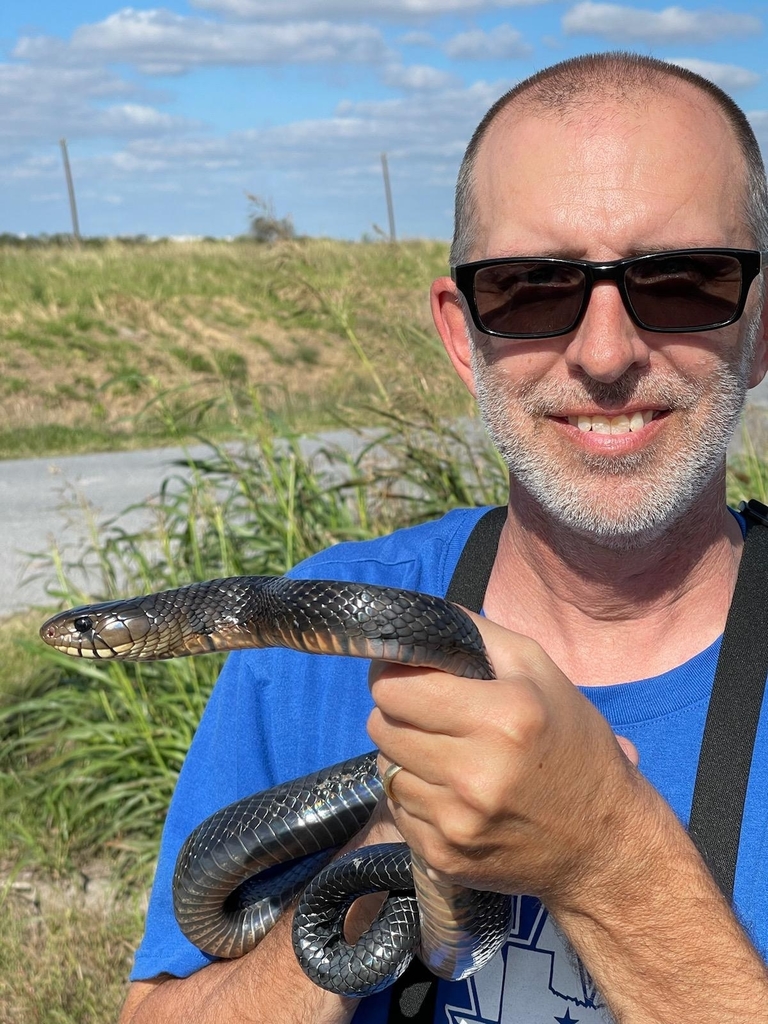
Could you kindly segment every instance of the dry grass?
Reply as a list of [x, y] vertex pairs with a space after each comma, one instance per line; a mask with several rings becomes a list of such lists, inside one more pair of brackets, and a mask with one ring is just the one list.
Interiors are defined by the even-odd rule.
[[234, 416], [247, 416], [256, 395], [261, 408], [303, 430], [330, 425], [353, 406], [384, 401], [406, 401], [415, 387], [432, 401], [464, 401], [432, 328], [427, 300], [429, 281], [446, 270], [447, 248], [439, 243], [407, 243], [396, 246], [308, 240], [265, 245], [212, 242], [131, 246], [113, 243], [98, 249], [0, 249], [0, 457], [122, 447], [178, 441], [202, 429], [210, 436], [225, 436]]
[[103, 889], [60, 889], [40, 881], [24, 879], [8, 884], [0, 908], [0, 1020], [4, 1024], [105, 1024], [116, 1020], [125, 994], [126, 979], [141, 930], [143, 908], [136, 899], [115, 902]]

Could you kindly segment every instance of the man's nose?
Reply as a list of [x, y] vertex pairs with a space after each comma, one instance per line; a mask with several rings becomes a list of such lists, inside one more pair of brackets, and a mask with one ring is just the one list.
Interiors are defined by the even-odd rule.
[[642, 367], [648, 364], [650, 350], [627, 313], [619, 289], [613, 282], [599, 281], [594, 285], [587, 309], [566, 352], [566, 360], [569, 367], [603, 383], [613, 383], [632, 367]]

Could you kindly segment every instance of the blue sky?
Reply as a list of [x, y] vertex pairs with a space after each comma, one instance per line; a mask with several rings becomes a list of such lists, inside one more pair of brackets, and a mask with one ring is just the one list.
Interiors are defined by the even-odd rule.
[[632, 4], [549, 0], [173, 0], [160, 6], [138, 0], [130, 8], [105, 0], [0, 0], [0, 231], [28, 233], [67, 231], [70, 221], [58, 139], [67, 137], [83, 234], [234, 235], [248, 229], [248, 192], [269, 200], [278, 216], [291, 215], [299, 233], [357, 239], [387, 224], [379, 154], [387, 152], [399, 237], [450, 237], [453, 184], [464, 146], [485, 109], [510, 85], [545, 65], [583, 52], [623, 48], [674, 60], [710, 77], [728, 91], [747, 112], [768, 155], [768, 0], [731, 0], [718, 6], [638, 0]]

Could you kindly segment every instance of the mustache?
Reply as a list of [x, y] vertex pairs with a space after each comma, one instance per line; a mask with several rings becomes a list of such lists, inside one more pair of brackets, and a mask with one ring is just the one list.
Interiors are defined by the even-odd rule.
[[707, 388], [702, 381], [679, 374], [661, 379], [656, 375], [650, 381], [645, 374], [627, 373], [614, 382], [606, 383], [587, 378], [578, 381], [548, 382], [533, 381], [520, 384], [517, 396], [525, 411], [533, 415], [554, 416], [567, 409], [589, 404], [604, 408], [608, 411], [624, 407], [631, 402], [644, 406], [660, 406], [671, 409], [687, 409], [694, 406]]

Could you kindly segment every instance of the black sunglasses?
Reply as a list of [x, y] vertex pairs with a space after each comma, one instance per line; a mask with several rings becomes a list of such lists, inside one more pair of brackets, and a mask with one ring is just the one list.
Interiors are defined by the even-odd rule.
[[734, 323], [742, 315], [750, 285], [763, 267], [764, 252], [729, 248], [672, 250], [602, 263], [533, 256], [488, 259], [454, 266], [450, 274], [467, 301], [475, 327], [486, 334], [506, 338], [531, 339], [552, 337], [569, 333], [577, 327], [587, 308], [594, 283], [601, 279], [615, 282], [628, 314], [635, 324], [644, 330], [662, 333], [708, 331]]

